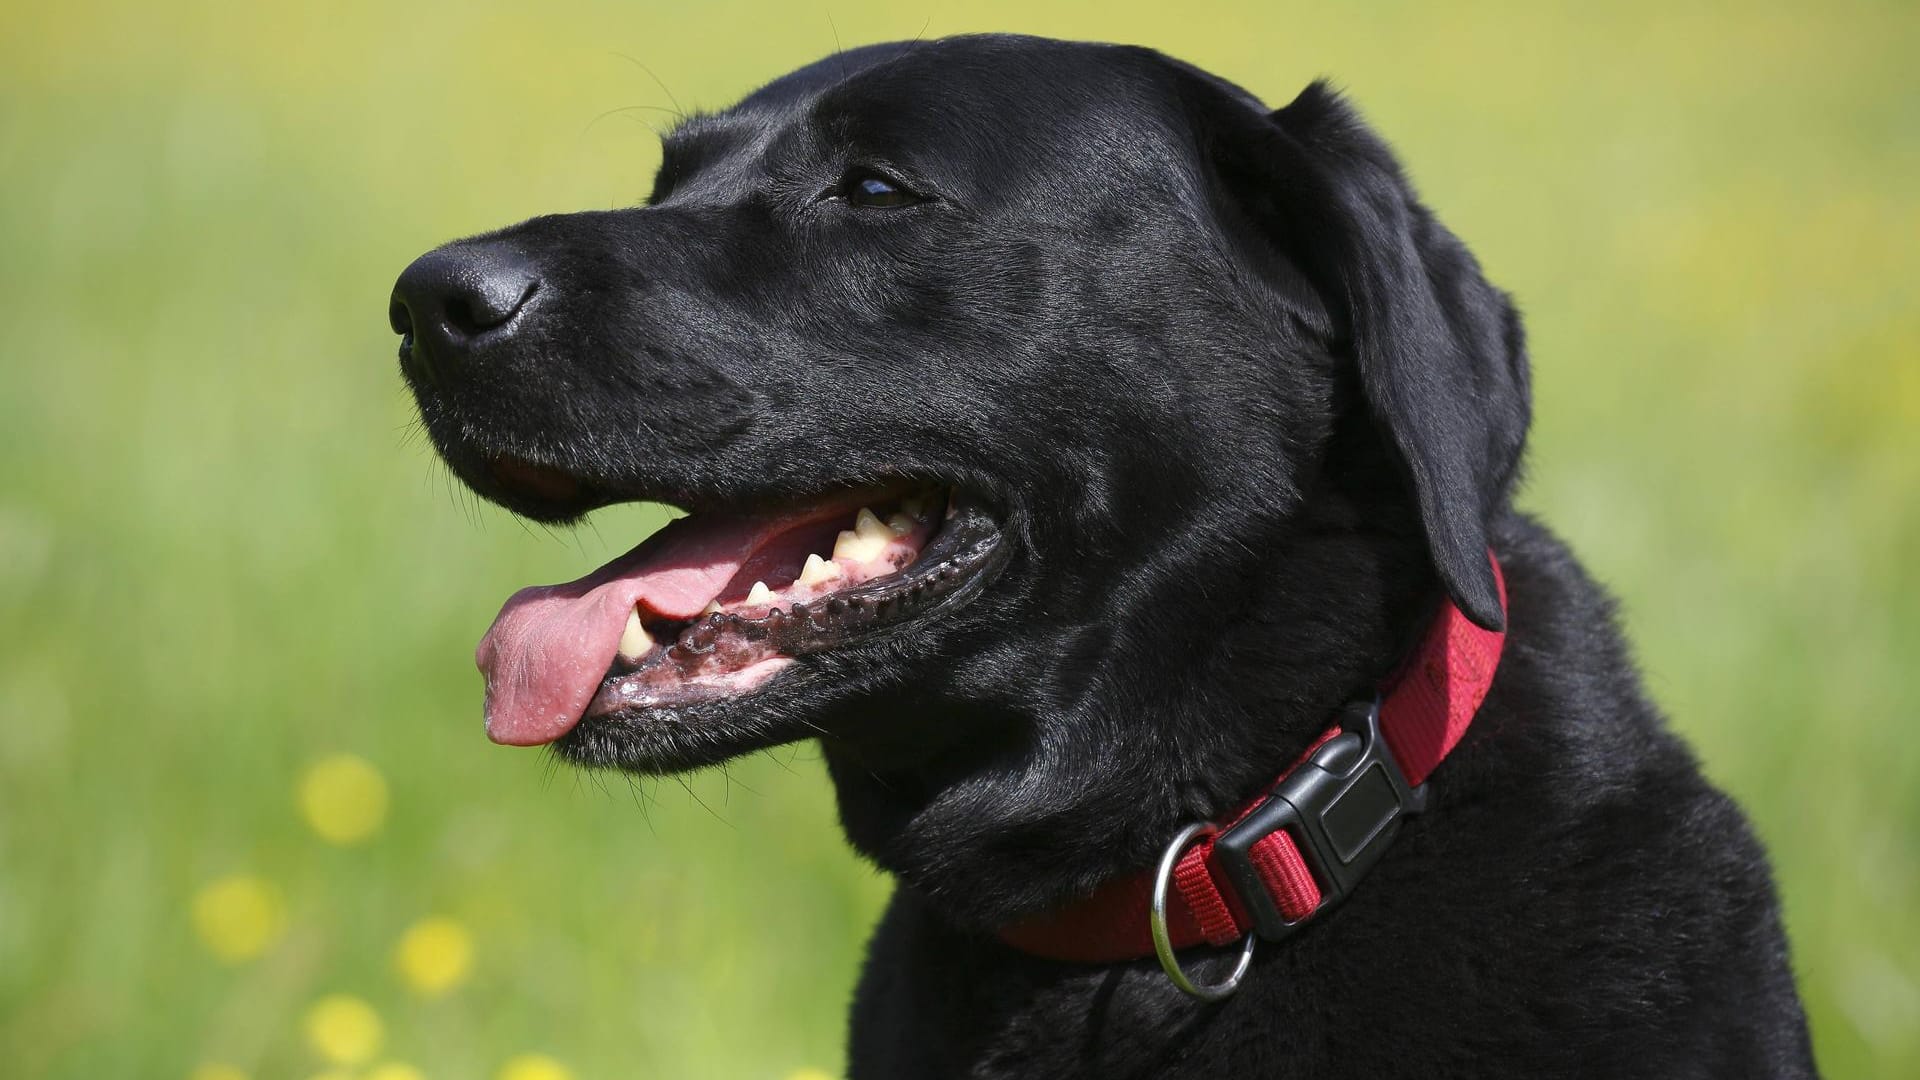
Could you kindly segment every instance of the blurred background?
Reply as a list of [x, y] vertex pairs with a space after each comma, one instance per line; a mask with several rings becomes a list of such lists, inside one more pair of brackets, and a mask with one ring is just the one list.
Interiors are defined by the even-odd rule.
[[567, 534], [526, 526], [456, 490], [411, 426], [384, 312], [392, 280], [411, 257], [442, 241], [544, 212], [638, 203], [675, 109], [716, 106], [838, 46], [990, 28], [1154, 44], [1282, 103], [1314, 76], [1333, 76], [1397, 146], [1426, 197], [1528, 313], [1539, 399], [1525, 507], [1544, 515], [1618, 594], [1652, 691], [1771, 845], [1820, 1060], [1831, 1076], [1920, 1076], [1920, 150], [1920, 8], [1909, 2], [1621, 4], [988, 3], [934, 8], [865, 2], [152, 4], [26, 1], [0, 9], [0, 1073], [15, 1077], [366, 1078], [833, 1077], [842, 1064], [843, 1013], [866, 933], [890, 885], [844, 850], [815, 749], [795, 747], [679, 783], [585, 777], [483, 740], [471, 646], [518, 585], [574, 578], [657, 525], [658, 511], [623, 508]]

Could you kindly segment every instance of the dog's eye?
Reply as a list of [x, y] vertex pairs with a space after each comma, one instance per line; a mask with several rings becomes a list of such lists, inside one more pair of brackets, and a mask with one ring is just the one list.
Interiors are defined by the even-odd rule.
[[849, 205], [866, 208], [893, 208], [913, 205], [926, 200], [891, 178], [870, 169], [855, 169], [846, 174], [831, 193], [835, 197], [843, 198]]

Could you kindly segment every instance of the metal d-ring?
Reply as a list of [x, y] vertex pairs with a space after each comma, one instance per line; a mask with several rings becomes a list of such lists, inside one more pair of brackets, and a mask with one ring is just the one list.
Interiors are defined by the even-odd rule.
[[1199, 986], [1190, 980], [1180, 965], [1172, 946], [1166, 920], [1166, 896], [1173, 871], [1186, 847], [1193, 838], [1211, 827], [1207, 822], [1196, 822], [1185, 827], [1164, 850], [1159, 863], [1150, 902], [1150, 930], [1156, 953], [1164, 973], [1177, 988], [1204, 1002], [1218, 1002], [1236, 991], [1248, 969], [1255, 949], [1255, 936], [1250, 930], [1244, 937], [1238, 962], [1232, 972], [1223, 982]]

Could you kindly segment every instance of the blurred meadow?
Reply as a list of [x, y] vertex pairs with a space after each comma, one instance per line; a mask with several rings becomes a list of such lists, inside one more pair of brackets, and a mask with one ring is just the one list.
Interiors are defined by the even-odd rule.
[[482, 739], [471, 646], [512, 589], [578, 575], [657, 524], [656, 511], [623, 507], [565, 535], [526, 526], [456, 490], [411, 427], [384, 308], [396, 272], [432, 244], [546, 211], [635, 204], [648, 189], [659, 129], [677, 108], [712, 107], [837, 46], [991, 28], [1151, 44], [1233, 78], [1278, 104], [1323, 73], [1345, 87], [1401, 152], [1425, 196], [1529, 314], [1538, 404], [1526, 506], [1544, 515], [1617, 592], [1653, 692], [1771, 844], [1822, 1067], [1833, 1077], [1920, 1076], [1920, 192], [1920, 8], [1907, 0], [1821, 4], [1202, 4], [552, 3], [12, 3], [0, 8], [0, 1073], [12, 1077], [393, 1080], [835, 1076], [860, 945], [890, 886], [844, 850], [815, 749], [799, 746], [679, 783], [584, 777]]

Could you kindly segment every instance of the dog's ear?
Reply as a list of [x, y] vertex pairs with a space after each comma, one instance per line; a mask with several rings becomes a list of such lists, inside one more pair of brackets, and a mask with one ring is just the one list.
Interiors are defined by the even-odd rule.
[[1235, 89], [1209, 77], [1193, 103], [1205, 110], [1200, 137], [1226, 195], [1313, 281], [1351, 352], [1369, 411], [1406, 469], [1435, 569], [1455, 603], [1478, 625], [1497, 630], [1504, 620], [1488, 551], [1488, 521], [1502, 508], [1519, 461], [1530, 413], [1527, 364], [1521, 324], [1507, 296], [1486, 282], [1474, 257], [1417, 200], [1387, 148], [1325, 83], [1314, 83], [1284, 108], [1266, 114]]

